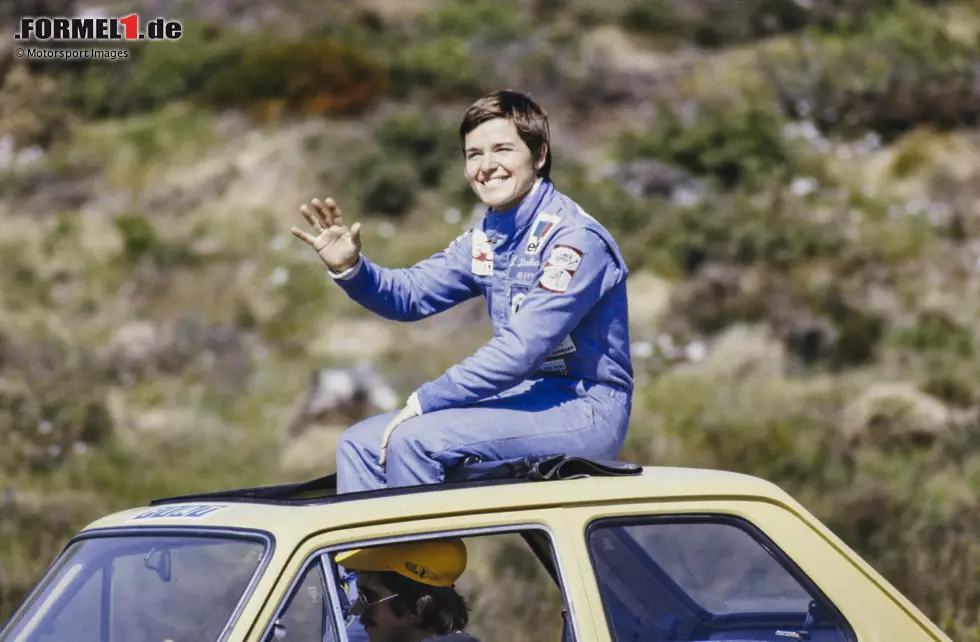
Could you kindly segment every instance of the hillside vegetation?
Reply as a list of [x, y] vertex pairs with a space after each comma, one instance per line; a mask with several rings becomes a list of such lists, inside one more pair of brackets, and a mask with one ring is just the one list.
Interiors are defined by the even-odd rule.
[[[13, 58], [9, 33], [0, 38], [0, 467], [0, 622], [6, 618], [68, 536], [93, 517], [167, 494], [294, 480], [333, 471], [335, 439], [347, 424], [392, 402], [382, 395], [337, 409], [313, 412], [307, 395], [321, 370], [351, 367], [379, 371], [399, 400], [486, 341], [490, 327], [479, 303], [415, 324], [389, 324], [358, 308], [327, 280], [315, 254], [289, 232], [302, 202], [333, 195], [351, 220], [362, 220], [365, 253], [389, 266], [406, 266], [441, 249], [470, 223], [476, 202], [462, 179], [456, 129], [463, 107], [486, 91], [507, 86], [532, 92], [552, 115], [556, 184], [612, 230], [628, 258], [637, 394], [624, 461], [723, 468], [763, 476], [794, 494], [958, 641], [980, 642], [980, 242], [980, 9], [974, 2], [889, 0], [617, 0], [296, 1], [289, 13], [271, 3], [142, 1], [125, 6], [184, 21], [180, 43], [139, 43], [126, 61], [26, 62]], [[535, 640], [533, 612], [526, 619], [487, 617], [481, 626], [503, 640]], [[85, 2], [16, 2], [12, 15], [62, 15], [86, 6]], [[483, 614], [510, 612], [514, 594], [481, 595]]]

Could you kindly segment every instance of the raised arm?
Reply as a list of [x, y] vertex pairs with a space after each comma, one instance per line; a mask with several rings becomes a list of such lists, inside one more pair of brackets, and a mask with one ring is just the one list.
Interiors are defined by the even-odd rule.
[[310, 206], [304, 205], [300, 208], [303, 215], [313, 228], [315, 237], [293, 226], [292, 233], [313, 247], [326, 266], [328, 272], [351, 299], [384, 318], [399, 321], [412, 321], [424, 318], [478, 295], [480, 291], [470, 271], [469, 233], [460, 236], [444, 250], [408, 268], [385, 268], [367, 259], [361, 252], [360, 223], [345, 228], [342, 212], [333, 200], [328, 198], [324, 203], [315, 198]]
[[444, 250], [408, 268], [384, 268], [361, 255], [357, 264], [344, 273], [331, 275], [350, 298], [366, 308], [387, 319], [399, 321], [415, 321], [440, 312], [481, 293], [470, 271], [469, 232], [453, 242]]

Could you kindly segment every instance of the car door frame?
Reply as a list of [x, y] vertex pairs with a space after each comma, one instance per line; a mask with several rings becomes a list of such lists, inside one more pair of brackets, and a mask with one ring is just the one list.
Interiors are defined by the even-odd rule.
[[[381, 522], [376, 524], [334, 530], [326, 529], [312, 534], [295, 547], [270, 593], [274, 598], [266, 600], [243, 639], [248, 642], [261, 642], [265, 640], [309, 564], [335, 552], [352, 548], [421, 539], [513, 533], [532, 530], [544, 533], [550, 544], [559, 580], [557, 587], [562, 595], [566, 613], [565, 618], [577, 642], [596, 640], [595, 615], [582, 582], [584, 574], [574, 541], [574, 534], [568, 532], [566, 519], [562, 508], [520, 509]], [[341, 630], [345, 628], [340, 604], [336, 598], [337, 588], [332, 573], [328, 573], [331, 605], [337, 627]]]
[[626, 503], [570, 507], [565, 510], [569, 533], [575, 533], [573, 545], [583, 573], [582, 582], [589, 601], [594, 607], [596, 642], [613, 642], [587, 540], [587, 530], [592, 523], [609, 518], [637, 517], [637, 522], [650, 515], [656, 517], [711, 515], [743, 520], [763, 533], [826, 597], [839, 611], [851, 629], [857, 642], [870, 642], [901, 639], [905, 642], [953, 642], [882, 577], [810, 515], [785, 505], [762, 499], [738, 498], [728, 499], [634, 501]]

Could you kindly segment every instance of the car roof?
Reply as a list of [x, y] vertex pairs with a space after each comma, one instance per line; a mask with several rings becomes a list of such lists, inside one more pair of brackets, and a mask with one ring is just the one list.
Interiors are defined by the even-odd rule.
[[[637, 500], [670, 500], [708, 498], [756, 499], [800, 509], [794, 500], [777, 486], [760, 478], [733, 472], [698, 468], [635, 466], [635, 474], [537, 481], [510, 478], [420, 486], [338, 495], [330, 487], [333, 475], [301, 484], [227, 491], [155, 500], [147, 506], [137, 507], [108, 515], [87, 525], [82, 531], [136, 527], [190, 526], [253, 529], [270, 532], [278, 539], [299, 540], [314, 532], [429, 517], [448, 516], [471, 513], [524, 510]], [[321, 482], [328, 494], [302, 496]]]

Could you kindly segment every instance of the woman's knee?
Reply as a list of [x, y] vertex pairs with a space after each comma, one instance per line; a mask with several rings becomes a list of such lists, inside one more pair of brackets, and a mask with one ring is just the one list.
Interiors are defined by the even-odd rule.
[[433, 439], [439, 437], [429, 426], [429, 422], [420, 417], [408, 421], [396, 428], [390, 436], [387, 449], [389, 459], [393, 456], [409, 458], [427, 457], [433, 450], [435, 446]]
[[365, 446], [374, 446], [380, 449], [380, 442], [386, 427], [391, 420], [397, 413], [396, 410], [369, 417], [347, 428], [341, 435], [337, 446], [338, 450], [346, 450], [355, 449], [359, 450]]

